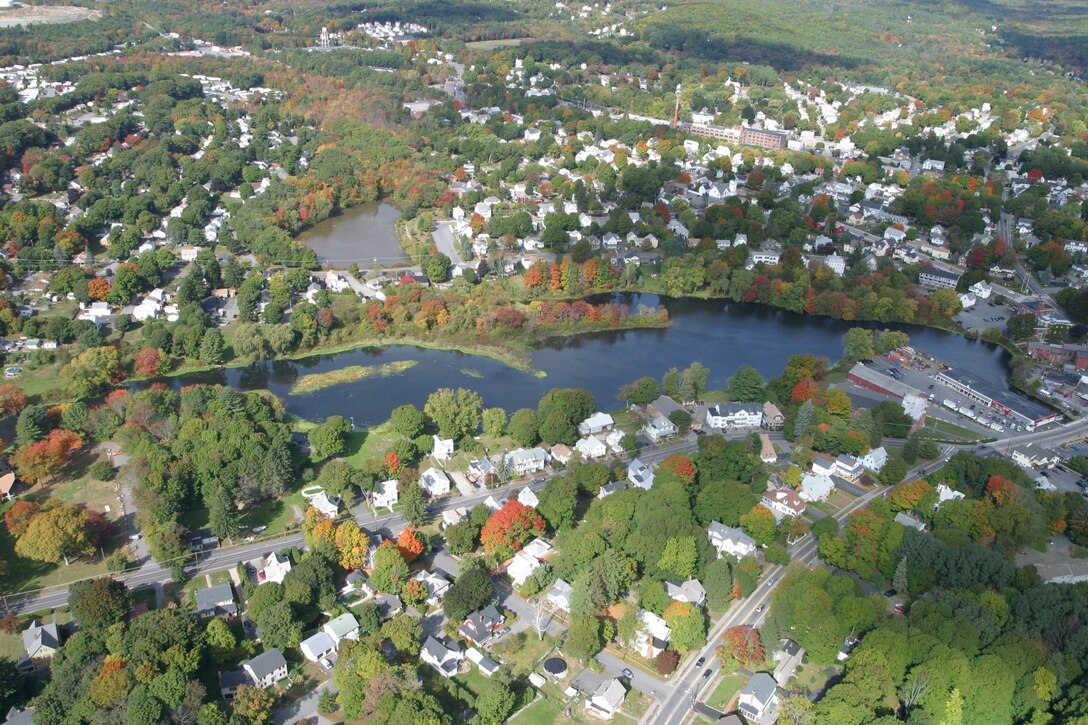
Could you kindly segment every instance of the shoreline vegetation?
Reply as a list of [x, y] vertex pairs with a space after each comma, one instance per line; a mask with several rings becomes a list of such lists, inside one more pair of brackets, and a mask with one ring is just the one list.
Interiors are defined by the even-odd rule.
[[353, 365], [326, 372], [305, 375], [297, 379], [290, 391], [292, 395], [303, 395], [336, 385], [348, 383], [372, 377], [388, 377], [401, 374], [417, 365], [419, 361], [411, 360], [406, 360], [370, 366]]

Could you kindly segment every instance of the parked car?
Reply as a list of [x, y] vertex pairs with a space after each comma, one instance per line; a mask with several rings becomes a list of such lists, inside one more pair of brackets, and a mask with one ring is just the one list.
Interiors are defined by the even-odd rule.
[[632, 680], [634, 675], [633, 671], [629, 668], [624, 668], [621, 673], [622, 677], [628, 680]]

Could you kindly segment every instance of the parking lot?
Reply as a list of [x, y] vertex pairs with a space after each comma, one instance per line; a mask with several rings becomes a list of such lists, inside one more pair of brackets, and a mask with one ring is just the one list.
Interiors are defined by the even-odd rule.
[[995, 303], [991, 300], [987, 301], [979, 300], [977, 304], [969, 310], [962, 311], [956, 315], [955, 320], [968, 330], [974, 329], [982, 331], [994, 327], [999, 328], [1003, 333], [1007, 326], [1007, 320], [1013, 314], [1012, 310], [1008, 305]]

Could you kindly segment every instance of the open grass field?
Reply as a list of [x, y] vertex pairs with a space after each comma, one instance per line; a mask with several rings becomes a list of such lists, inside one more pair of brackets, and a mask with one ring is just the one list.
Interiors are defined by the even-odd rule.
[[718, 685], [707, 700], [707, 704], [711, 707], [724, 712], [736, 694], [744, 684], [746, 679], [743, 675], [735, 674], [725, 677]]
[[508, 47], [514, 47], [528, 44], [535, 41], [531, 38], [514, 38], [512, 39], [504, 39], [477, 41], [469, 42], [465, 44], [466, 48], [478, 51], [490, 51]]

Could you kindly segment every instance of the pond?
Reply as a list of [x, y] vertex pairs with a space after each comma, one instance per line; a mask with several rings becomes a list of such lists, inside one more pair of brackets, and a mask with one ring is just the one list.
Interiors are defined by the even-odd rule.
[[[665, 305], [672, 319], [671, 328], [606, 332], [550, 341], [532, 354], [533, 367], [547, 375], [541, 378], [486, 357], [400, 345], [352, 350], [347, 352], [185, 375], [170, 379], [175, 386], [199, 383], [227, 384], [242, 390], [268, 389], [282, 398], [291, 414], [317, 421], [335, 413], [353, 419], [356, 425], [374, 425], [387, 419], [392, 409], [407, 402], [422, 407], [430, 393], [441, 387], [466, 387], [481, 393], [486, 406], [500, 406], [510, 413], [521, 407], [535, 407], [539, 398], [552, 387], [578, 387], [590, 390], [604, 410], [617, 408], [619, 387], [644, 375], [660, 378], [670, 367], [684, 368], [697, 359], [710, 369], [709, 388], [721, 389], [740, 365], [752, 365], [767, 378], [780, 374], [790, 355], [809, 353], [836, 361], [841, 355], [843, 334], [858, 323], [807, 316], [768, 307], [717, 300], [665, 299], [650, 295], [616, 295], [624, 305]], [[916, 348], [992, 381], [1007, 379], [1006, 352], [999, 347], [938, 330], [913, 326], [871, 325], [905, 330]], [[399, 374], [334, 385], [303, 396], [290, 392], [299, 376], [330, 371], [353, 365], [375, 366], [410, 360], [417, 364]]]
[[396, 232], [396, 223], [402, 213], [391, 205], [378, 202], [372, 202], [356, 206], [323, 221], [299, 235], [296, 240], [314, 249], [322, 263], [346, 266], [353, 262], [362, 265], [390, 266], [410, 262], [409, 258], [399, 244]]

